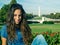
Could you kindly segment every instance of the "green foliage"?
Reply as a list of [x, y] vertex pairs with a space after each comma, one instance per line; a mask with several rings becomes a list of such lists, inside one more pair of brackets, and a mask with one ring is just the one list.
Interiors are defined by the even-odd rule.
[[18, 2], [15, 0], [11, 0], [10, 4], [8, 5], [11, 6], [12, 4], [16, 4]]
[[5, 3], [3, 6], [0, 10], [0, 20], [3, 22], [5, 22], [7, 14], [8, 11], [12, 3], [13, 4], [17, 3], [16, 0], [11, 0], [10, 4], [6, 5]]
[[32, 19], [33, 17], [33, 15], [31, 14], [26, 14], [26, 18], [28, 19]]
[[13, 4], [17, 3], [17, 1], [15, 0], [11, 0], [10, 5]]
[[47, 15], [42, 15], [48, 18], [56, 19], [60, 19], [60, 13], [57, 13], [53, 14], [55, 13], [51, 13]]
[[1, 15], [0, 19], [2, 20], [3, 23], [6, 19], [6, 16], [8, 15], [6, 15], [8, 11], [9, 5], [5, 5], [1, 8], [0, 13], [0, 17]]
[[48, 44], [49, 45], [55, 45], [60, 44], [60, 32], [52, 32], [54, 33], [50, 32], [44, 32], [43, 34]]
[[54, 24], [54, 22], [52, 21], [44, 21], [43, 24]]
[[60, 13], [59, 13], [54, 14], [56, 15], [56, 19], [60, 19]]

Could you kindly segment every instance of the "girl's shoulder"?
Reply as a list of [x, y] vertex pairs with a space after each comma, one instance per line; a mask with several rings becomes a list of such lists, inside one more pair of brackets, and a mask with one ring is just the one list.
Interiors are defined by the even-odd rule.
[[1, 32], [6, 32], [7, 28], [6, 24], [5, 26], [4, 24], [1, 29]]
[[7, 38], [7, 26], [5, 25], [3, 25], [1, 29], [1, 37]]
[[6, 29], [7, 27], [7, 25], [3, 25], [2, 28], [2, 29]]

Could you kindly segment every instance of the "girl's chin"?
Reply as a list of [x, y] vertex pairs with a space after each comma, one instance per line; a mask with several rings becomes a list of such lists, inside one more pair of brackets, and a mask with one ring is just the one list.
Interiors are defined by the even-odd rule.
[[16, 24], [20, 24], [18, 23], [20, 22], [16, 23]]
[[18, 22], [14, 22], [17, 24], [21, 23], [20, 22], [19, 20]]

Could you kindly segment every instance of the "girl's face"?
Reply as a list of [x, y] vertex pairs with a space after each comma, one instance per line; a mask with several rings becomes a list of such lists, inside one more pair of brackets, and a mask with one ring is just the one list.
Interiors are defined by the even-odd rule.
[[20, 24], [19, 23], [21, 20], [21, 15], [22, 13], [20, 9], [16, 9], [14, 12], [14, 20], [16, 24]]

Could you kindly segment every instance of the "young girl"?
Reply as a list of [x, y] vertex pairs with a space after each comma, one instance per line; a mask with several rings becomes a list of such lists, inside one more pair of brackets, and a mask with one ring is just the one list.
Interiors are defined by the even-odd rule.
[[[33, 41], [34, 42], [30, 42], [32, 39], [32, 35], [31, 30], [28, 24], [26, 19], [26, 15], [24, 14], [26, 14], [22, 6], [23, 5], [16, 4], [12, 4], [9, 10], [6, 21], [6, 24], [2, 27], [1, 34], [2, 45], [40, 45], [44, 44], [42, 45], [47, 45], [47, 43], [46, 43], [44, 38], [42, 38], [44, 37], [40, 35], [36, 37]], [[36, 43], [39, 42], [40, 44]], [[39, 39], [40, 41], [38, 41]], [[43, 40], [41, 40], [41, 39], [42, 39]], [[41, 43], [41, 42], [42, 42], [43, 43]], [[30, 44], [30, 43], [31, 43], [32, 44]]]

